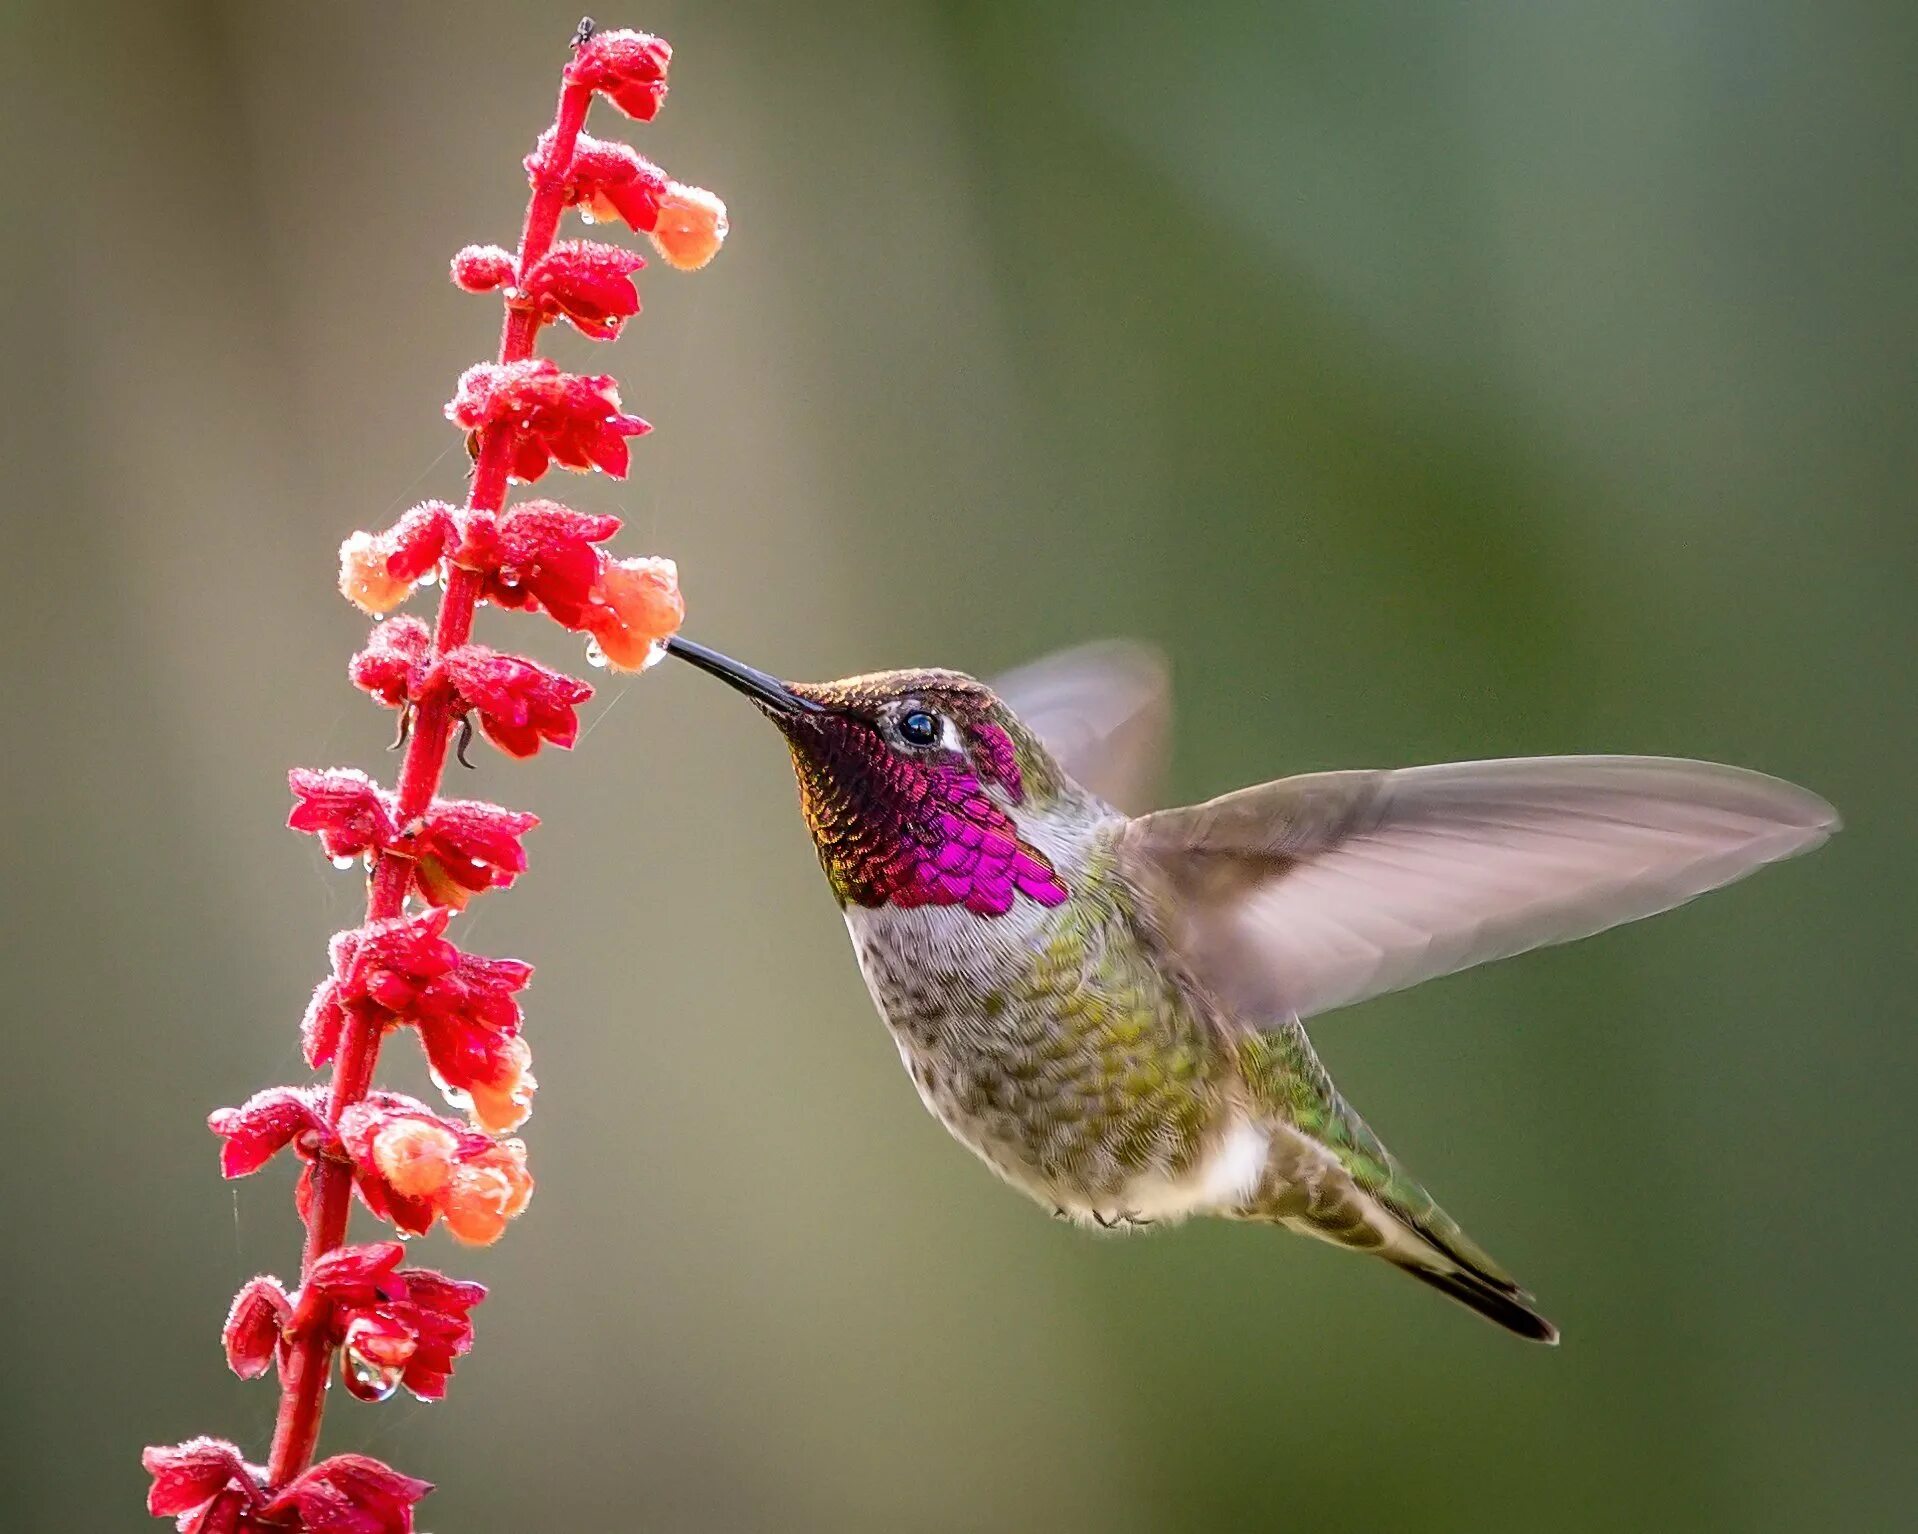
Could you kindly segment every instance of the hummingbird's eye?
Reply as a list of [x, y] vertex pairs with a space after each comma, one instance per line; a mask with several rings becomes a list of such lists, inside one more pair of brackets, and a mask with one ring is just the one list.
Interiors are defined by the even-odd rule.
[[897, 730], [902, 741], [908, 745], [918, 747], [929, 747], [937, 744], [941, 737], [940, 722], [934, 714], [922, 709], [914, 709], [902, 715], [897, 722]]

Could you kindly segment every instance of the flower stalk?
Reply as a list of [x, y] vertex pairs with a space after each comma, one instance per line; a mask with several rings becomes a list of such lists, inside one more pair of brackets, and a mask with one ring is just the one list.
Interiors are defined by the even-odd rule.
[[[586, 138], [581, 130], [596, 95], [643, 122], [662, 104], [671, 49], [659, 38], [582, 23], [563, 74], [553, 121], [525, 162], [532, 188], [516, 253], [472, 245], [453, 258], [453, 281], [468, 292], [500, 291], [505, 305], [496, 360], [469, 368], [445, 413], [467, 433], [474, 468], [463, 507], [428, 501], [382, 533], [355, 533], [341, 548], [340, 591], [381, 622], [348, 671], [355, 684], [400, 714], [404, 754], [391, 792], [355, 769], [294, 770], [291, 827], [314, 834], [335, 863], [366, 862], [367, 898], [363, 924], [332, 939], [331, 972], [315, 993], [301, 1031], [309, 1064], [332, 1069], [325, 1087], [275, 1087], [211, 1116], [226, 1177], [247, 1175], [288, 1148], [305, 1162], [296, 1201], [304, 1229], [299, 1286], [291, 1293], [263, 1274], [236, 1295], [223, 1334], [229, 1365], [245, 1379], [276, 1371], [281, 1393], [266, 1466], [248, 1465], [230, 1443], [210, 1438], [146, 1451], [150, 1510], [191, 1534], [279, 1530], [406, 1534], [428, 1485], [359, 1455], [313, 1463], [335, 1357], [349, 1394], [378, 1401], [401, 1389], [436, 1400], [472, 1338], [470, 1314], [486, 1291], [424, 1268], [402, 1268], [399, 1243], [346, 1244], [353, 1197], [402, 1234], [423, 1234], [437, 1221], [466, 1244], [490, 1244], [533, 1191], [517, 1129], [529, 1114], [534, 1086], [518, 1000], [532, 967], [464, 952], [445, 936], [450, 920], [480, 893], [512, 883], [527, 864], [521, 840], [537, 817], [439, 794], [457, 731], [461, 760], [474, 727], [509, 757], [575, 742], [586, 683], [471, 641], [478, 606], [539, 612], [587, 636], [589, 658], [625, 671], [645, 668], [684, 617], [674, 566], [666, 559], [615, 559], [600, 547], [620, 525], [543, 499], [507, 507], [511, 485], [539, 479], [552, 464], [625, 476], [631, 440], [651, 428], [622, 409], [611, 377], [568, 373], [534, 355], [544, 325], [566, 321], [591, 339], [611, 340], [639, 309], [636, 254], [600, 242], [556, 240], [567, 207], [646, 231], [668, 263], [688, 270], [708, 261], [727, 231], [723, 205], [709, 193], [678, 184], [626, 146]], [[407, 1026], [418, 1032], [436, 1080], [465, 1123], [373, 1084], [385, 1036]], [[390, 613], [433, 573], [443, 577], [435, 625]]]

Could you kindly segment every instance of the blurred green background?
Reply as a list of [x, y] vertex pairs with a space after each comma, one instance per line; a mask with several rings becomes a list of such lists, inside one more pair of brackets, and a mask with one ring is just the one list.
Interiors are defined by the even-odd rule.
[[[594, 119], [732, 204], [733, 243], [698, 277], [650, 271], [644, 318], [611, 354], [561, 336], [558, 355], [614, 368], [656, 431], [626, 485], [565, 479], [556, 493], [629, 519], [621, 547], [679, 558], [697, 637], [801, 678], [914, 662], [991, 672], [1051, 646], [1116, 632], [1161, 640], [1182, 683], [1175, 792], [1192, 798], [1297, 769], [1584, 749], [1694, 754], [1760, 766], [1823, 791], [1849, 821], [1832, 848], [1656, 923], [1380, 1001], [1317, 1026], [1326, 1060], [1383, 1135], [1566, 1328], [1556, 1354], [1521, 1347], [1392, 1274], [1302, 1241], [1216, 1224], [1129, 1242], [1073, 1233], [998, 1186], [923, 1115], [870, 1008], [803, 833], [778, 742], [734, 697], [673, 667], [602, 691], [582, 750], [515, 767], [490, 754], [457, 787], [541, 812], [531, 877], [464, 925], [478, 947], [533, 959], [537, 1199], [500, 1247], [424, 1253], [495, 1288], [447, 1404], [332, 1402], [325, 1446], [367, 1449], [442, 1484], [422, 1515], [433, 1530], [1869, 1530], [1908, 1527], [1915, 1490], [1913, 1270], [1915, 550], [1918, 36], [1907, 4], [649, 4], [599, 19], [661, 30], [679, 49], [672, 103], [653, 129]], [[342, 679], [364, 625], [329, 589], [340, 537], [461, 485], [464, 459], [438, 411], [460, 367], [491, 350], [495, 311], [445, 283], [454, 247], [513, 236], [573, 12], [537, 4], [13, 3], [4, 16], [7, 519], [7, 1075], [0, 1521], [17, 1530], [140, 1528], [139, 1446], [211, 1431], [264, 1451], [272, 1391], [225, 1375], [215, 1334], [240, 1280], [297, 1263], [287, 1167], [224, 1186], [203, 1114], [300, 1071], [294, 1022], [359, 886], [281, 825], [290, 763], [387, 765], [390, 724]], [[577, 665], [577, 645], [515, 618], [481, 633]]]

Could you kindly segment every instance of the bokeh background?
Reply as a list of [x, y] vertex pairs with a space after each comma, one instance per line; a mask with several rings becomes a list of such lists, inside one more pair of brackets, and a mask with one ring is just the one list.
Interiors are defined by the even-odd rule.
[[[441, 1484], [422, 1521], [435, 1530], [1893, 1529], [1911, 1519], [1914, 1340], [1914, 640], [1916, 32], [1905, 4], [648, 4], [600, 20], [653, 27], [678, 46], [673, 100], [640, 147], [731, 202], [734, 240], [704, 274], [648, 273], [645, 316], [608, 359], [656, 430], [628, 483], [566, 481], [559, 493], [630, 520], [621, 546], [680, 559], [696, 636], [802, 678], [911, 662], [993, 671], [1051, 646], [1118, 632], [1162, 641], [1181, 679], [1176, 793], [1193, 798], [1291, 770], [1562, 750], [1667, 751], [1750, 763], [1815, 786], [1848, 816], [1831, 848], [1659, 922], [1380, 1001], [1316, 1027], [1327, 1062], [1385, 1137], [1566, 1328], [1556, 1354], [1520, 1347], [1396, 1276], [1304, 1242], [1220, 1224], [1137, 1241], [1074, 1234], [999, 1187], [924, 1116], [873, 1016], [799, 824], [778, 743], [736, 698], [675, 667], [604, 688], [581, 751], [480, 768], [457, 786], [541, 812], [532, 877], [465, 925], [479, 947], [534, 960], [536, 1202], [498, 1248], [427, 1254], [496, 1288], [445, 1405], [333, 1403], [326, 1446], [369, 1449]], [[0, 1523], [17, 1530], [140, 1528], [138, 1447], [210, 1430], [264, 1451], [272, 1392], [225, 1375], [215, 1332], [239, 1280], [296, 1263], [287, 1167], [224, 1186], [202, 1115], [300, 1069], [293, 1025], [359, 886], [281, 825], [288, 764], [383, 763], [390, 722], [342, 680], [364, 625], [329, 589], [340, 537], [462, 484], [463, 457], [438, 413], [456, 372], [492, 347], [495, 312], [443, 280], [458, 244], [511, 238], [573, 12], [533, 3], [12, 3], [4, 14], [7, 817]], [[482, 635], [578, 664], [574, 644], [515, 619]]]

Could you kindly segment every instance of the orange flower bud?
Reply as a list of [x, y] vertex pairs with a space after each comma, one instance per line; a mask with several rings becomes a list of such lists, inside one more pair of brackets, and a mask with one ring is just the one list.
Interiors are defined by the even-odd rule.
[[461, 1242], [476, 1245], [492, 1244], [502, 1234], [506, 1223], [525, 1208], [535, 1185], [525, 1166], [525, 1149], [522, 1141], [507, 1140], [458, 1167], [446, 1189], [440, 1210], [448, 1231]]
[[440, 1192], [452, 1177], [459, 1146], [456, 1134], [442, 1125], [420, 1118], [404, 1118], [395, 1120], [380, 1130], [373, 1142], [373, 1160], [394, 1191], [406, 1197], [430, 1197]]
[[660, 199], [656, 224], [650, 237], [664, 260], [679, 270], [695, 270], [705, 265], [716, 255], [728, 232], [728, 219], [723, 201], [705, 189], [672, 182]]
[[640, 558], [604, 563], [584, 612], [584, 623], [612, 668], [630, 671], [643, 670], [658, 658], [660, 644], [677, 632], [685, 616], [685, 604], [678, 585], [676, 563], [667, 558]]
[[387, 569], [387, 550], [377, 535], [358, 530], [342, 543], [340, 554], [339, 588], [343, 596], [366, 612], [377, 615], [390, 613], [410, 596], [416, 582], [392, 578]]
[[537, 1083], [530, 1070], [531, 1053], [524, 1040], [516, 1036], [506, 1042], [507, 1064], [499, 1077], [491, 1082], [473, 1082], [465, 1088], [473, 1118], [480, 1127], [491, 1133], [500, 1133], [518, 1128], [529, 1116]]

